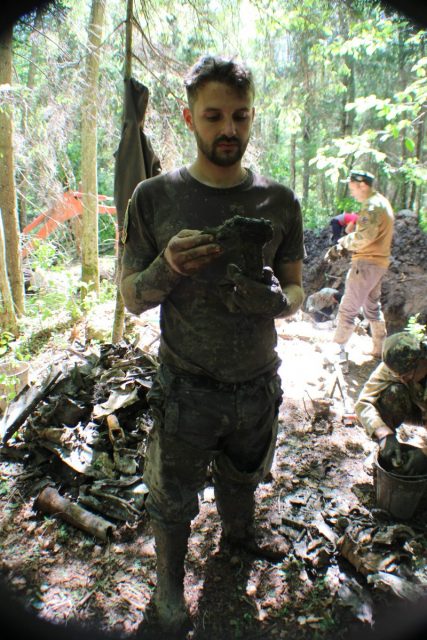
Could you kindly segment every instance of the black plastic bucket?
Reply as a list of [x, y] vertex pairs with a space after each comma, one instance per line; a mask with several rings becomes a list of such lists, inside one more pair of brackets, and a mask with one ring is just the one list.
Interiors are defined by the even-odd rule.
[[375, 466], [374, 483], [376, 495], [376, 501], [378, 507], [387, 511], [393, 516], [400, 519], [406, 519], [411, 518], [414, 514], [422, 497], [427, 490], [427, 475], [419, 476], [403, 476], [392, 472], [386, 471], [375, 458]]

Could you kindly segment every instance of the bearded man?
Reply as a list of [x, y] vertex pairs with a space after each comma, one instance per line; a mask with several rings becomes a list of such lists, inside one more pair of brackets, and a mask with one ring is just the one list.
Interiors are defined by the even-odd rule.
[[137, 315], [160, 304], [160, 369], [148, 396], [154, 420], [149, 441], [143, 477], [150, 491], [146, 502], [154, 533], [157, 557], [157, 584], [155, 603], [160, 624], [167, 632], [175, 632], [188, 623], [183, 584], [185, 559], [191, 522], [198, 512], [198, 493], [205, 484], [208, 467], [212, 469], [216, 503], [223, 527], [223, 544], [272, 559], [283, 557], [283, 550], [272, 548], [258, 538], [254, 526], [256, 487], [270, 471], [275, 448], [279, 408], [282, 398], [281, 382], [277, 372], [280, 362], [276, 349], [275, 319], [287, 317], [296, 312], [303, 302], [302, 261], [304, 256], [302, 218], [298, 200], [290, 189], [241, 165], [254, 121], [255, 88], [251, 71], [235, 61], [209, 56], [200, 59], [184, 79], [189, 105], [182, 110], [185, 124], [194, 135], [198, 152], [192, 164], [145, 181], [137, 187], [130, 202], [123, 235], [124, 247], [121, 288], [127, 310]]

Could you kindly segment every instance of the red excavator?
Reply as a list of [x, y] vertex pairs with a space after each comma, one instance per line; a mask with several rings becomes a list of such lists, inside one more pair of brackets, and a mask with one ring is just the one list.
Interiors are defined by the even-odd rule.
[[[22, 232], [23, 240], [23, 244], [22, 255], [24, 258], [30, 254], [34, 246], [34, 240], [46, 238], [66, 221], [82, 214], [83, 210], [83, 193], [76, 191], [66, 191], [62, 195], [55, 203], [52, 207], [42, 213], [24, 228]], [[113, 199], [103, 195], [98, 195], [98, 210], [99, 214], [109, 214], [116, 215], [116, 207], [106, 205], [105, 201]], [[117, 224], [116, 226], [116, 241], [117, 239]]]

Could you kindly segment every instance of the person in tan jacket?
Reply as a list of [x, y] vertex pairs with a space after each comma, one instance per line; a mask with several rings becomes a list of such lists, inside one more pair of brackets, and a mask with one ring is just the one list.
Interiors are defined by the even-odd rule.
[[383, 360], [372, 373], [362, 389], [355, 406], [355, 410], [359, 421], [369, 435], [379, 442], [379, 461], [385, 466], [399, 468], [399, 473], [405, 475], [415, 475], [427, 472], [427, 450], [414, 448], [408, 452], [402, 449], [401, 444], [396, 436], [396, 429], [403, 423], [427, 427], [427, 337], [420, 337], [403, 330], [385, 339], [383, 350]]
[[352, 171], [348, 179], [350, 193], [361, 205], [358, 220], [354, 231], [339, 239], [338, 243], [329, 249], [324, 260], [333, 260], [349, 251], [352, 255], [351, 267], [347, 276], [344, 294], [340, 304], [334, 340], [340, 347], [340, 361], [347, 362], [346, 344], [353, 333], [355, 319], [361, 309], [369, 322], [373, 344], [372, 353], [374, 357], [380, 358], [383, 341], [386, 336], [386, 328], [380, 302], [381, 282], [388, 268], [390, 260], [394, 220], [393, 210], [388, 200], [374, 189], [374, 175], [364, 171]]

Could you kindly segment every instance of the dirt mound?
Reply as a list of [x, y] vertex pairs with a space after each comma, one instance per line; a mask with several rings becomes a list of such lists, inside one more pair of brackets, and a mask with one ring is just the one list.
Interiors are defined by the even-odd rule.
[[[410, 317], [419, 314], [419, 321], [423, 324], [427, 323], [427, 234], [420, 229], [416, 216], [411, 211], [403, 210], [396, 214], [395, 226], [390, 267], [383, 281], [381, 301], [389, 333], [403, 329]], [[342, 258], [333, 263], [329, 264], [324, 261], [325, 252], [332, 244], [330, 227], [328, 226], [320, 231], [306, 230], [304, 235], [307, 256], [304, 261], [304, 287], [307, 296], [327, 285], [343, 290], [346, 275], [350, 265], [350, 258]]]

